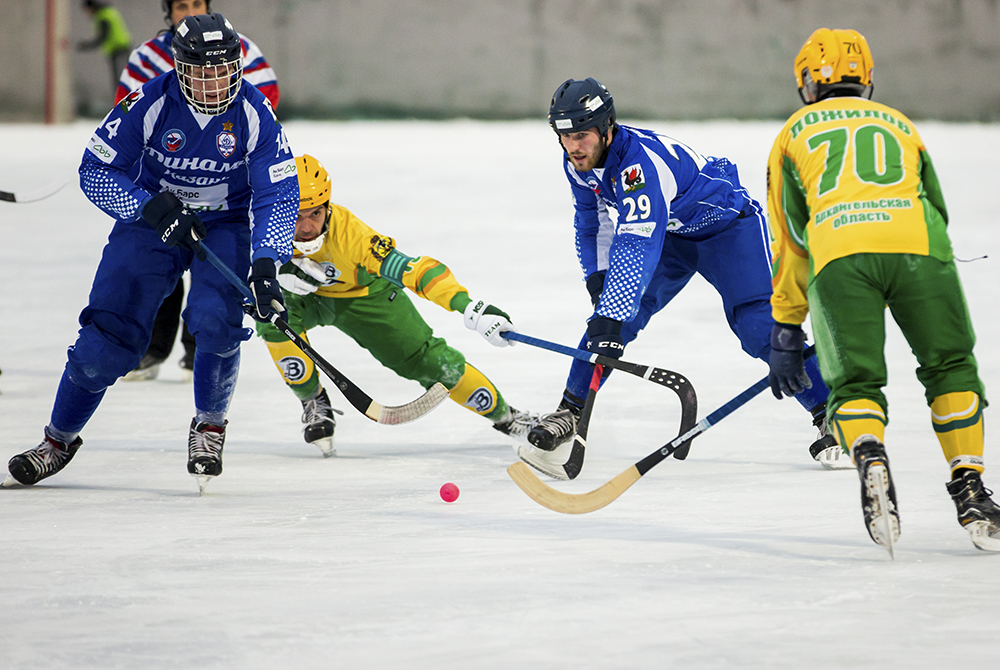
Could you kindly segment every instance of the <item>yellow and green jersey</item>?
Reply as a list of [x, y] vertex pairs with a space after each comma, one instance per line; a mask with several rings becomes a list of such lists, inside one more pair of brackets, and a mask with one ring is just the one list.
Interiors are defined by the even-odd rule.
[[896, 110], [860, 97], [834, 97], [806, 106], [789, 119], [773, 144], [768, 164], [767, 181], [773, 281], [772, 312], [776, 322], [802, 324], [808, 311], [806, 295], [807, 284], [832, 260], [859, 253], [894, 253], [932, 256], [949, 262], [954, 257], [946, 231], [947, 212], [932, 162], [912, 122]]
[[[380, 277], [397, 286], [408, 288], [421, 297], [431, 301], [450, 311], [462, 310], [469, 302], [467, 289], [460, 284], [446, 265], [428, 256], [409, 257], [397, 250], [395, 240], [378, 233], [344, 207], [330, 202], [331, 219], [322, 248], [307, 257], [323, 266], [332, 283], [319, 287], [315, 293], [319, 296], [347, 298], [368, 295], [370, 285]], [[295, 250], [294, 257], [304, 255]]]

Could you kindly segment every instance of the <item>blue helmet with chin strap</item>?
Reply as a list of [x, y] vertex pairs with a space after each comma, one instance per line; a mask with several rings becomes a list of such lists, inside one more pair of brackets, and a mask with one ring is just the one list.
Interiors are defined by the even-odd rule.
[[558, 87], [552, 97], [548, 115], [549, 124], [557, 134], [576, 132], [596, 128], [602, 136], [617, 125], [613, 98], [607, 88], [593, 77], [582, 80], [568, 79]]

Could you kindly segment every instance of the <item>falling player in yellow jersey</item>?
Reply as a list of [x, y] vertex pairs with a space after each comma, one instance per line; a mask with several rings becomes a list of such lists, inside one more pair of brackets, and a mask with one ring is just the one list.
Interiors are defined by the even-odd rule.
[[946, 230], [948, 217], [940, 186], [927, 151], [911, 120], [896, 110], [871, 100], [873, 59], [865, 38], [854, 30], [815, 30], [795, 59], [795, 76], [805, 107], [791, 116], [775, 141], [768, 162], [768, 195], [773, 263], [772, 313], [777, 324], [772, 335], [771, 382], [779, 398], [809, 383], [802, 364], [804, 337], [801, 325], [809, 311], [822, 375], [830, 388], [828, 419], [839, 444], [851, 455], [860, 475], [865, 525], [874, 541], [890, 550], [900, 531], [895, 491], [883, 442], [888, 407], [881, 389], [886, 385], [884, 309], [887, 305], [918, 360], [917, 377], [924, 387], [934, 429], [953, 475], [946, 487], [958, 509], [958, 519], [980, 549], [1000, 552], [1000, 510], [983, 485], [983, 408], [987, 405], [973, 352], [973, 331]]
[[[374, 231], [346, 208], [330, 202], [332, 179], [317, 158], [306, 155], [295, 158], [300, 188], [300, 205], [294, 240], [294, 257], [280, 269], [279, 281], [285, 292], [288, 324], [305, 338], [307, 331], [318, 326], [334, 325], [371, 353], [381, 363], [401, 376], [419, 382], [426, 388], [441, 381], [455, 402], [492, 421], [495, 429], [519, 441], [537, 422], [539, 417], [510, 407], [491, 381], [441, 338], [437, 338], [402, 289], [406, 288], [448, 310], [462, 312], [466, 326], [477, 331], [495, 346], [509, 346], [499, 333], [514, 329], [507, 314], [492, 305], [470, 299], [467, 289], [460, 285], [446, 265], [428, 256], [409, 257], [396, 249], [395, 241]], [[334, 455], [334, 412], [313, 363], [271, 323], [258, 323], [257, 327], [286, 383], [302, 402], [304, 440], [319, 447], [326, 457]]]

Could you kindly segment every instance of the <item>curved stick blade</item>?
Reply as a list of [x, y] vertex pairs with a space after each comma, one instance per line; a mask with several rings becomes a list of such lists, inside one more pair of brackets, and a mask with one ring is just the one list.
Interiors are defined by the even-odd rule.
[[438, 406], [449, 397], [449, 390], [439, 382], [436, 383], [421, 396], [406, 404], [397, 406], [383, 406], [373, 401], [365, 413], [369, 417], [381, 424], [390, 425], [396, 425], [410, 422], [422, 417]]
[[592, 512], [604, 507], [616, 499], [642, 476], [634, 465], [630, 467], [595, 490], [581, 494], [576, 494], [559, 491], [550, 487], [540, 480], [524, 462], [515, 462], [507, 468], [507, 473], [522, 491], [539, 504], [553, 511], [566, 514], [582, 514]]

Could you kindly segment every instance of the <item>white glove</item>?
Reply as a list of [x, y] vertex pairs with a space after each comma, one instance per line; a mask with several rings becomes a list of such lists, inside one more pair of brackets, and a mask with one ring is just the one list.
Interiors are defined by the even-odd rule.
[[306, 295], [314, 292], [321, 286], [328, 285], [329, 281], [322, 265], [306, 257], [291, 259], [290, 263], [282, 265], [278, 278], [281, 287], [285, 290], [298, 295]]
[[514, 342], [501, 338], [501, 333], [511, 331], [516, 332], [510, 320], [509, 316], [498, 308], [482, 301], [474, 301], [469, 303], [464, 312], [464, 321], [467, 328], [478, 331], [490, 344], [498, 347], [513, 346]]

